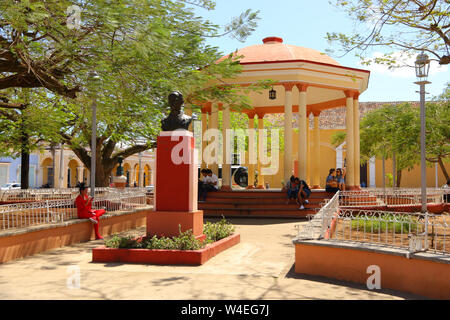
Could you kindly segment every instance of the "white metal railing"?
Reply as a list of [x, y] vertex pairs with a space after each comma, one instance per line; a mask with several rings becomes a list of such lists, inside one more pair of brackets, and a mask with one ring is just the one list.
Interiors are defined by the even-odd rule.
[[298, 232], [298, 238], [305, 239], [319, 239], [324, 237], [326, 233], [329, 228], [334, 216], [338, 213], [339, 209], [339, 203], [340, 191], [338, 191], [331, 199], [327, 200], [318, 212], [314, 215], [307, 215], [310, 221], [300, 229], [300, 225], [296, 225]]
[[320, 208], [317, 214], [309, 216], [310, 220], [303, 228], [297, 224], [298, 234], [297, 239], [302, 240], [310, 239], [317, 240], [352, 242], [367, 245], [385, 246], [402, 249], [407, 249], [407, 253], [422, 251], [444, 254], [446, 256], [450, 254], [450, 217], [447, 213], [441, 214], [398, 212], [370, 209], [344, 207], [340, 205], [345, 202], [342, 198], [350, 192], [338, 192]]
[[386, 246], [407, 249], [411, 252], [424, 251], [446, 254], [450, 254], [450, 216], [445, 214], [433, 214], [409, 213], [403, 213], [386, 211], [351, 209], [347, 209], [339, 208], [339, 214], [334, 218], [335, 226], [327, 240], [332, 241], [347, 241]]
[[[341, 191], [340, 206], [349, 207], [374, 206], [389, 206], [394, 205], [398, 206], [409, 205], [421, 205], [421, 189], [398, 188], [394, 189], [390, 188], [382, 189], [384, 188], [378, 188], [376, 189], [370, 189], [346, 191]], [[443, 189], [435, 188], [429, 188], [427, 191], [427, 204], [440, 204], [444, 203], [444, 194], [447, 192]]]
[[[77, 219], [77, 210], [73, 199], [62, 199], [56, 200], [54, 199], [29, 202], [0, 205], [0, 230], [6, 230], [14, 228], [22, 228], [38, 224], [62, 222], [72, 219]], [[107, 212], [120, 211], [129, 211], [136, 208], [145, 207], [147, 204], [147, 197], [144, 188], [139, 189], [135, 188], [127, 190], [121, 190], [110, 188], [113, 190], [99, 190], [94, 199], [93, 209], [104, 208]]]
[[[34, 201], [57, 200], [74, 199], [78, 196], [79, 192], [79, 188], [71, 188], [53, 189], [49, 188], [47, 189], [32, 189], [20, 190], [22, 189], [8, 190], [0, 191], [0, 202], [5, 203], [33, 202]], [[95, 192], [96, 196], [100, 196], [106, 193], [132, 193], [136, 192], [145, 191], [145, 188], [129, 188], [121, 189], [105, 187], [96, 187]], [[90, 188], [88, 188], [88, 194], [90, 194]]]

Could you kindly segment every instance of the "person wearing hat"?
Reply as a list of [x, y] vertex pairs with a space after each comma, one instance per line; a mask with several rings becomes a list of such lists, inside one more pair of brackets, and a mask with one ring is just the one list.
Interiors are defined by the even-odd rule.
[[107, 212], [103, 209], [96, 210], [92, 210], [92, 206], [93, 198], [89, 197], [87, 193], [87, 189], [84, 183], [80, 183], [79, 188], [80, 193], [76, 198], [75, 202], [77, 209], [78, 219], [89, 219], [93, 223], [95, 232], [95, 240], [104, 239], [99, 233], [99, 217]]

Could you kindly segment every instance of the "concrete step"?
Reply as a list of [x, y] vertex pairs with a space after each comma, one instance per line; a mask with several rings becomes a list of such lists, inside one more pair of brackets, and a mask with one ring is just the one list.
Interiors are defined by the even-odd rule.
[[250, 211], [244, 210], [228, 210], [224, 209], [220, 210], [214, 210], [208, 209], [203, 211], [205, 217], [218, 217], [222, 216], [227, 217], [250, 217], [281, 218], [306, 218], [310, 214], [315, 214], [315, 211], [309, 210], [285, 210], [281, 211], [281, 210], [276, 211], [272, 210], [254, 210]]
[[[225, 209], [229, 209], [252, 210], [257, 210], [261, 209], [268, 210], [294, 210], [298, 209], [299, 205], [295, 203], [288, 204], [282, 203], [275, 204], [271, 203], [262, 204], [260, 203], [209, 203], [199, 203], [197, 207], [201, 210], [210, 209], [218, 209], [216, 210]], [[319, 203], [310, 203], [305, 206], [311, 209], [318, 209], [321, 207]]]
[[[208, 193], [208, 195], [205, 203], [212, 204], [224, 204], [229, 203], [238, 204], [236, 203], [243, 204], [267, 204], [282, 205], [286, 205], [287, 198], [261, 198], [257, 199], [253, 198], [222, 198], [210, 197]], [[308, 201], [312, 204], [318, 204], [318, 205], [322, 204], [325, 200], [324, 198], [308, 198]], [[294, 199], [290, 201], [294, 204]]]
[[[224, 191], [219, 191], [215, 192], [208, 192], [208, 198], [231, 198], [236, 199], [234, 198], [245, 199], [286, 199], [287, 195], [285, 192], [279, 192], [281, 191], [276, 192], [272, 191], [273, 192], [250, 192], [234, 191], [230, 192]], [[332, 199], [332, 194], [324, 192], [312, 192], [310, 196], [311, 199]]]

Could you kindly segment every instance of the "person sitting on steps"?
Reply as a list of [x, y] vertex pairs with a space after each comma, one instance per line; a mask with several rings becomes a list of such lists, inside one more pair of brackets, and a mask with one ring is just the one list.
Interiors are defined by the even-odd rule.
[[302, 210], [306, 209], [305, 208], [304, 205], [309, 203], [310, 202], [306, 199], [310, 197], [311, 191], [308, 185], [305, 180], [301, 180], [298, 178], [295, 179], [299, 187], [298, 188], [297, 204], [301, 205], [300, 206], [299, 209]]
[[295, 181], [295, 177], [293, 176], [291, 176], [289, 181], [286, 185], [287, 195], [288, 199], [286, 203], [287, 204], [291, 203], [290, 202], [290, 199], [295, 199], [297, 202], [298, 190], [298, 186]]
[[326, 179], [326, 189], [325, 187], [326, 192], [333, 193], [333, 194], [339, 191], [337, 179], [336, 181], [336, 172], [334, 168], [332, 168], [329, 170], [329, 174]]
[[207, 193], [211, 191], [217, 191], [218, 189], [218, 179], [217, 175], [214, 174], [211, 169], [206, 169], [207, 171], [207, 176], [204, 178], [202, 186], [202, 198], [201, 196], [202, 201], [206, 201]]

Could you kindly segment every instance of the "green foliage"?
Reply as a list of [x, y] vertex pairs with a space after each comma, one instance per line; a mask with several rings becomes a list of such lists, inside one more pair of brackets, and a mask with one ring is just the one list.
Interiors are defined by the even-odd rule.
[[414, 222], [410, 216], [406, 215], [403, 216], [399, 215], [395, 216], [391, 214], [383, 214], [378, 217], [374, 216], [370, 217], [357, 216], [356, 218], [351, 220], [351, 229], [356, 230], [376, 233], [383, 232], [389, 232], [406, 234], [410, 232], [417, 232], [418, 225]]
[[386, 176], [386, 187], [392, 187], [393, 185], [393, 174], [389, 173], [387, 173]]
[[199, 250], [208, 244], [219, 240], [229, 236], [234, 232], [234, 227], [227, 221], [223, 218], [220, 222], [214, 223], [207, 222], [204, 226], [204, 233], [206, 236], [206, 241], [197, 240], [193, 234], [191, 229], [181, 233], [181, 227], [179, 224], [179, 236], [170, 238], [168, 237], [159, 237], [155, 235], [151, 237], [144, 237], [140, 239], [134, 239], [130, 237], [120, 237], [116, 235], [105, 241], [105, 246], [109, 248], [128, 248], [151, 249], [182, 250]]
[[337, 131], [339, 132], [334, 133], [331, 138], [331, 144], [336, 147], [337, 147], [343, 143], [346, 139], [346, 132], [342, 131]]
[[220, 221], [216, 223], [206, 222], [204, 225], [204, 231], [203, 231], [209, 241], [214, 242], [227, 237], [234, 233], [235, 229], [234, 226], [223, 217]]
[[[333, 32], [327, 33], [326, 39], [331, 43], [339, 43], [344, 54], [354, 50], [356, 56], [361, 58], [364, 64], [376, 63], [383, 64], [393, 67], [401, 65], [398, 54], [388, 53], [373, 59], [367, 59], [368, 49], [383, 47], [401, 52], [403, 56], [416, 55], [418, 51], [424, 50], [441, 64], [450, 64], [450, 57], [448, 49], [450, 42], [448, 35], [450, 24], [450, 6], [448, 0], [407, 1], [387, 0], [353, 0], [349, 1], [329, 0], [331, 4], [340, 9], [345, 11], [350, 18], [356, 23], [352, 34]], [[326, 51], [333, 52], [331, 49]]]
[[[243, 89], [226, 83], [225, 79], [233, 78], [243, 70], [234, 54], [217, 62], [222, 55], [217, 48], [206, 45], [206, 38], [227, 35], [243, 40], [254, 30], [258, 17], [257, 12], [247, 10], [225, 27], [224, 33], [220, 33], [221, 27], [196, 15], [192, 6], [199, 6], [211, 11], [216, 3], [211, 0], [180, 1], [138, 0], [111, 1], [105, 0], [84, 1], [78, 0], [24, 1], [6, 0], [0, 2], [0, 90], [4, 89], [9, 103], [22, 103], [21, 98], [13, 92], [14, 88], [24, 85], [47, 89], [33, 91], [28, 100], [29, 106], [26, 112], [31, 124], [36, 118], [33, 113], [46, 115], [41, 120], [49, 120], [46, 126], [39, 125], [44, 121], [36, 121], [36, 128], [29, 127], [35, 141], [41, 139], [53, 142], [63, 142], [73, 150], [86, 167], [90, 168], [90, 149], [92, 126], [92, 104], [96, 100], [97, 110], [97, 146], [99, 163], [96, 180], [98, 186], [105, 184], [119, 156], [126, 157], [153, 147], [152, 143], [160, 130], [160, 122], [169, 111], [167, 96], [171, 91], [177, 90], [184, 94], [187, 108], [198, 109], [203, 101], [219, 101], [237, 108], [248, 108], [250, 104], [247, 92], [266, 88], [268, 82], [264, 81]], [[81, 23], [79, 29], [70, 29], [67, 25], [67, 10], [70, 5], [77, 5], [81, 10]], [[0, 128], [12, 132], [15, 127], [14, 121], [6, 121]], [[100, 81], [93, 81], [88, 73], [95, 70], [100, 77]], [[128, 147], [118, 149], [119, 142]], [[221, 79], [219, 88], [217, 79]], [[10, 148], [6, 145], [1, 150]]]

